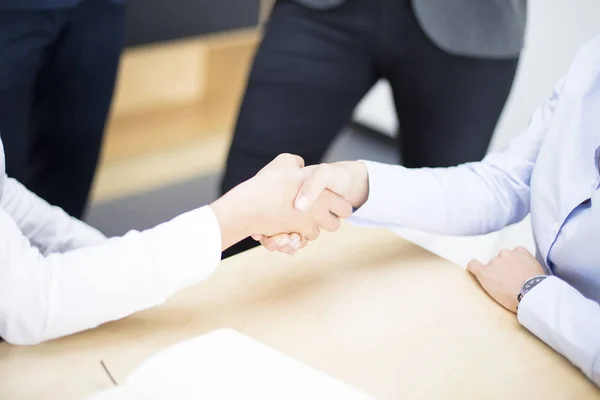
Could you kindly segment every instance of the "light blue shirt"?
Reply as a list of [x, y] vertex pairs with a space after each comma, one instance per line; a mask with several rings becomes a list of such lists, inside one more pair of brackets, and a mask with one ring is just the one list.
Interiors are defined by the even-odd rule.
[[534, 235], [539, 253], [544, 264], [551, 272], [576, 288], [585, 296], [600, 302], [600, 193], [597, 189], [600, 181], [598, 154], [600, 143], [600, 40], [596, 40], [594, 44], [583, 49], [578, 58], [584, 57], [586, 62], [574, 63], [562, 89], [541, 147], [532, 178], [531, 212]]
[[518, 320], [532, 332], [582, 369], [587, 376], [600, 386], [600, 252], [600, 171], [599, 167], [600, 141], [600, 35], [588, 42], [578, 53], [564, 79], [556, 85], [553, 95], [535, 112], [527, 129], [515, 138], [504, 151], [489, 154], [483, 161], [449, 168], [411, 170], [401, 167], [368, 162], [370, 192], [368, 201], [352, 216], [356, 221], [371, 224], [408, 227], [446, 235], [477, 235], [496, 231], [521, 220], [530, 212], [539, 260], [552, 276], [543, 281], [524, 297], [519, 307]]

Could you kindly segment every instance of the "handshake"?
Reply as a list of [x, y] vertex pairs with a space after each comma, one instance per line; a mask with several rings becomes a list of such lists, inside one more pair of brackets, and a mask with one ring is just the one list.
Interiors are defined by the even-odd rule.
[[233, 189], [211, 205], [220, 226], [223, 250], [245, 238], [251, 236], [269, 250], [293, 254], [311, 241], [317, 239], [321, 229], [331, 232], [336, 231], [340, 225], [340, 219], [349, 218], [353, 209], [362, 206], [368, 198], [368, 175], [366, 165], [359, 161], [317, 165], [305, 167], [302, 157], [283, 153], [262, 169], [257, 175]]

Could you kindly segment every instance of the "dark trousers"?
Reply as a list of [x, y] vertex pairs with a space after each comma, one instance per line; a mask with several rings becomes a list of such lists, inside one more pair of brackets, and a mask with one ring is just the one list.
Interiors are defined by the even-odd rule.
[[7, 174], [15, 178], [50, 203], [59, 206], [75, 217], [81, 217], [84, 212], [100, 152], [105, 123], [110, 106], [124, 34], [124, 6], [104, 0], [83, 0], [79, 5], [69, 8], [50, 10], [0, 10], [0, 133], [6, 153]]
[[[481, 159], [485, 154], [496, 124], [511, 88], [519, 58], [493, 60], [452, 55], [436, 47], [423, 32], [416, 19], [409, 0], [352, 0], [337, 8], [323, 11], [306, 8], [289, 0], [280, 0], [275, 5], [262, 43], [255, 58], [244, 99], [242, 103], [222, 185], [223, 192], [250, 178], [278, 154], [288, 152], [302, 156], [308, 165], [318, 163], [338, 133], [349, 121], [356, 105], [377, 80], [385, 77], [391, 85], [400, 123], [399, 148], [404, 165], [411, 167], [427, 167], [450, 166]], [[226, 252], [225, 257], [254, 246], [255, 242], [248, 239]]]

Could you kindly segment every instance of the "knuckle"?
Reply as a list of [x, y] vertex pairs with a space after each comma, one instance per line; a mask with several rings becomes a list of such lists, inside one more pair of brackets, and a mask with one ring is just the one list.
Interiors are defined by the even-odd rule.
[[289, 158], [290, 154], [288, 153], [281, 153], [274, 159], [277, 161], [283, 161]]
[[330, 167], [329, 165], [325, 163], [321, 163], [316, 167], [314, 175], [322, 177], [325, 175], [327, 175], [330, 169]]
[[515, 252], [519, 253], [526, 257], [530, 258], [533, 257], [533, 256], [529, 250], [522, 246], [519, 246], [515, 248]]
[[506, 257], [510, 256], [511, 252], [508, 250], [504, 249], [499, 252], [499, 257]]

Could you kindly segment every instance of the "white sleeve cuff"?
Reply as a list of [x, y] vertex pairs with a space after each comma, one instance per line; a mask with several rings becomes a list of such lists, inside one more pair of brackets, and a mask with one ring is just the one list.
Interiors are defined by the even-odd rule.
[[221, 234], [218, 222], [210, 206], [206, 206], [181, 215], [168, 222], [146, 232], [151, 235], [155, 252], [156, 264], [165, 270], [160, 271], [164, 282], [167, 296], [185, 287], [207, 279], [215, 270], [221, 259]]
[[518, 311], [518, 319], [520, 323], [535, 335], [555, 350], [567, 358], [597, 384], [600, 384], [600, 365], [598, 361], [600, 353], [600, 305], [594, 301], [588, 299], [567, 283], [554, 276], [550, 276], [525, 295], [521, 301]]
[[565, 286], [569, 287], [568, 284], [554, 276], [549, 276], [536, 286], [522, 298], [518, 308], [518, 319], [520, 323], [534, 333], [544, 324], [544, 321], [549, 321], [551, 317], [554, 317], [555, 307], [556, 303], [561, 301], [556, 298], [561, 295]]
[[410, 206], [404, 204], [400, 204], [398, 200], [409, 197], [398, 194], [396, 187], [410, 188], [405, 177], [407, 169], [401, 166], [360, 160], [366, 165], [369, 179], [369, 195], [367, 201], [357, 210], [353, 214], [350, 219], [350, 222], [360, 225], [371, 225], [398, 226], [397, 222], [403, 218], [397, 214], [410, 210]]

